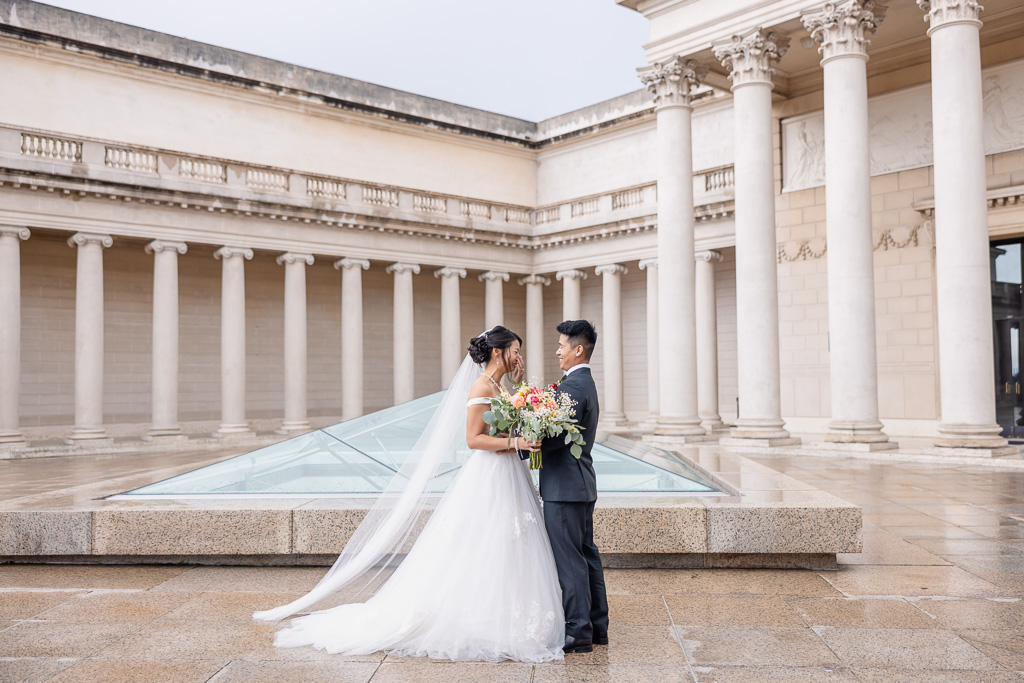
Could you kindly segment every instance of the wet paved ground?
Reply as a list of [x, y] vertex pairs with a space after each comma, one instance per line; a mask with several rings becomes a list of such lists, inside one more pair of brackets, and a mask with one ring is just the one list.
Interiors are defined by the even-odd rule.
[[[445, 663], [374, 656], [343, 658], [308, 649], [278, 650], [271, 646], [273, 627], [251, 622], [252, 611], [282, 604], [310, 588], [325, 571], [321, 568], [0, 565], [0, 681], [354, 681], [795, 681], [1024, 681], [1024, 471], [877, 462], [847, 458], [758, 456], [758, 461], [864, 507], [865, 553], [840, 556], [840, 572], [757, 570], [608, 570], [612, 625], [610, 645], [548, 665]], [[59, 458], [0, 462], [0, 500], [188, 461], [209, 461], [211, 453]]]

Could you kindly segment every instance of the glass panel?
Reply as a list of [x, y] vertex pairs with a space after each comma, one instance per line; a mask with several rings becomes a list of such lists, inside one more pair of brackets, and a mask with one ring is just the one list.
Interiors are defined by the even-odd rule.
[[363, 455], [322, 431], [316, 431], [293, 438], [265, 448], [134, 490], [130, 493], [139, 495], [254, 494], [297, 494], [379, 493], [394, 475], [395, 471]]
[[592, 454], [600, 492], [680, 492], [709, 493], [719, 491], [701, 476], [681, 463], [665, 450], [618, 436], [609, 435], [593, 446]]
[[[119, 495], [130, 496], [153, 495], [169, 496], [214, 495], [337, 495], [372, 494], [381, 492], [399, 469], [443, 397], [443, 391], [428, 396], [287, 440], [249, 453]], [[658, 493], [718, 493], [716, 488], [664, 450], [616, 436], [606, 436], [593, 446], [593, 456], [599, 492]], [[472, 452], [464, 446], [445, 460], [428, 490], [432, 493], [443, 494]]]

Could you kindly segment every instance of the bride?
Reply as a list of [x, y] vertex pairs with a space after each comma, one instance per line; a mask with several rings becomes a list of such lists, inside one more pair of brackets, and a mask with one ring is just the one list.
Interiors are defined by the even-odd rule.
[[[363, 602], [350, 602], [293, 619], [290, 626], [276, 633], [274, 645], [281, 647], [309, 645], [336, 654], [357, 655], [383, 651], [399, 656], [428, 656], [434, 659], [541, 662], [562, 659], [565, 628], [561, 596], [554, 560], [531, 477], [505, 437], [490, 437], [483, 416], [505, 373], [521, 372], [520, 337], [505, 327], [497, 326], [470, 341], [469, 352], [436, 411], [397, 474], [358, 527], [333, 567], [308, 594], [285, 606], [253, 614], [258, 621], [277, 621], [322, 602], [345, 588], [360, 593], [373, 593]], [[428, 505], [429, 487], [443, 464], [451, 464], [462, 439], [474, 451], [446, 491], [403, 560], [399, 554], [408, 547], [416, 523]], [[520, 437], [515, 445], [525, 449], [539, 446]]]

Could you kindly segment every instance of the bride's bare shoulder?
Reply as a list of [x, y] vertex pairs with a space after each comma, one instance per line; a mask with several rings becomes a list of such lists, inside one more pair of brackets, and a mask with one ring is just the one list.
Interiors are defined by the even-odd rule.
[[474, 383], [470, 391], [469, 396], [470, 399], [479, 398], [493, 398], [495, 393], [489, 383], [484, 376], [480, 376]]

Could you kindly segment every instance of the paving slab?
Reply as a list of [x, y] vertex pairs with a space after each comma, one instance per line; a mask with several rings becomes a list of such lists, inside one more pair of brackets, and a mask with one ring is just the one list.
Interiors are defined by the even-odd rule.
[[814, 630], [842, 660], [848, 666], [866, 668], [885, 668], [950, 670], [971, 669], [997, 670], [1002, 667], [954, 632], [946, 629], [871, 629], [828, 627], [816, 627]]

